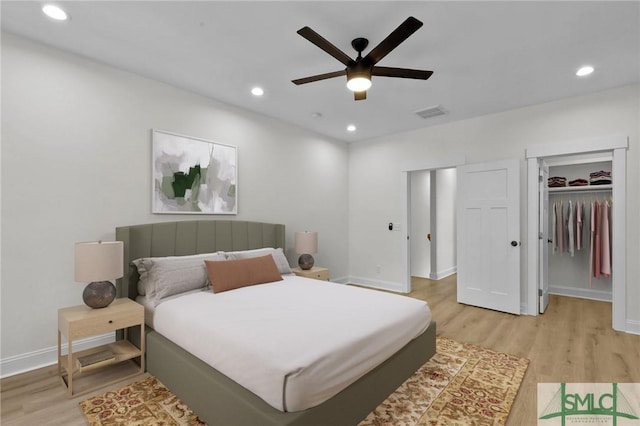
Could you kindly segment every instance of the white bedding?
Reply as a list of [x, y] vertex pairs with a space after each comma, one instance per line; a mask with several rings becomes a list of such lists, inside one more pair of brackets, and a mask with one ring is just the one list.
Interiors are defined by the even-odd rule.
[[283, 281], [247, 287], [221, 293], [198, 292], [165, 301], [156, 307], [153, 316], [153, 326], [155, 330], [260, 397], [279, 411], [299, 411], [315, 406], [330, 398], [374, 368], [424, 331], [430, 323], [431, 313], [425, 302], [408, 297], [293, 276], [284, 276]]

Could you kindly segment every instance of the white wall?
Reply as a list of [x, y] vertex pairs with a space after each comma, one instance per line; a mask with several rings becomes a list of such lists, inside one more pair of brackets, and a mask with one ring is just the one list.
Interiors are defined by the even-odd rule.
[[431, 242], [426, 238], [427, 234], [432, 232], [430, 222], [431, 222], [430, 177], [431, 172], [427, 170], [425, 171], [416, 171], [410, 173], [411, 201], [411, 231], [410, 235], [411, 253], [411, 276], [429, 278], [431, 269]]
[[[330, 267], [333, 278], [347, 277], [347, 263], [348, 149], [343, 143], [157, 82], [8, 34], [2, 34], [2, 279], [1, 297], [2, 341], [1, 356], [3, 361], [38, 354], [55, 355], [57, 308], [82, 303], [82, 285], [73, 281], [73, 244], [78, 241], [113, 240], [116, 226], [162, 221], [212, 219], [217, 216], [154, 215], [150, 213], [151, 157], [151, 129], [155, 128], [238, 146], [239, 215], [216, 218], [277, 222], [287, 225], [287, 247], [293, 247], [293, 231], [305, 229], [319, 231], [319, 253], [315, 256], [317, 265]], [[296, 255], [290, 249], [287, 253], [291, 264], [295, 264]]]
[[433, 278], [440, 279], [451, 274], [456, 272], [457, 268], [456, 255], [457, 257], [456, 246], [456, 180], [457, 170], [454, 168], [436, 170], [436, 221], [437, 225], [436, 234], [436, 264], [432, 271]]
[[510, 158], [521, 159], [521, 280], [523, 305], [527, 303], [526, 251], [526, 176], [525, 149], [534, 145], [617, 134], [629, 135], [627, 179], [628, 184], [627, 205], [627, 230], [629, 235], [626, 250], [627, 323], [640, 329], [640, 262], [638, 214], [640, 207], [640, 179], [638, 173], [640, 166], [640, 86], [632, 85], [584, 96], [572, 98], [395, 135], [387, 136], [349, 146], [349, 254], [349, 273], [353, 278], [366, 280], [374, 275], [374, 264], [384, 265], [377, 281], [391, 288], [401, 288], [404, 280], [402, 249], [405, 234], [385, 232], [383, 225], [391, 219], [401, 221], [403, 216], [402, 191], [406, 177], [401, 171], [405, 163], [422, 159], [436, 162], [441, 159], [463, 156], [468, 164]]

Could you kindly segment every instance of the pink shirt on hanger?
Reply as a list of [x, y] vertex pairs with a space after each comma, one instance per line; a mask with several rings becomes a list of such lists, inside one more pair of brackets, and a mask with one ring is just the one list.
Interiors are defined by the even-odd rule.
[[594, 276], [596, 279], [600, 279], [601, 273], [601, 230], [602, 224], [600, 204], [596, 201], [594, 202], [595, 224], [595, 228], [594, 233], [595, 237], [594, 246]]
[[600, 262], [601, 266], [601, 274], [608, 279], [611, 275], [610, 247], [609, 218], [610, 207], [607, 202], [600, 203], [600, 212], [601, 226], [600, 228], [601, 258]]
[[581, 204], [578, 200], [576, 203], [576, 250], [581, 250], [582, 246], [582, 234], [582, 229], [583, 225], [582, 220], [582, 206]]

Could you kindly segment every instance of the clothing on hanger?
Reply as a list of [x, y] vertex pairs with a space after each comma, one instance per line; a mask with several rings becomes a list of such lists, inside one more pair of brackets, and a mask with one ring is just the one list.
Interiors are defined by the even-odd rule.
[[564, 227], [563, 206], [562, 201], [560, 201], [558, 205], [558, 211], [557, 220], [556, 227], [557, 225], [556, 232], [556, 236], [558, 243], [558, 250], [561, 255], [564, 251]]
[[581, 251], [582, 247], [582, 230], [583, 226], [582, 219], [582, 205], [580, 201], [576, 201], [576, 249]]
[[568, 247], [568, 251], [571, 256], [575, 256], [575, 215], [574, 206], [571, 199], [568, 203], [567, 220], [567, 233]]
[[611, 264], [610, 241], [610, 227], [609, 222], [610, 206], [606, 201], [600, 204], [600, 208], [601, 226], [600, 230], [601, 236], [601, 271], [602, 276], [609, 278], [611, 275]]
[[602, 241], [601, 236], [602, 219], [601, 212], [600, 204], [597, 200], [594, 204], [595, 225], [594, 234], [594, 274], [593, 274], [596, 279], [599, 279], [601, 275], [601, 250], [602, 252], [601, 241]]
[[593, 199], [589, 202], [573, 199], [565, 198], [554, 201], [551, 208], [551, 219], [552, 253], [562, 255], [567, 252], [571, 257], [576, 257], [576, 253], [583, 249], [589, 248], [589, 286], [593, 288], [593, 279], [610, 278], [612, 274], [612, 252], [611, 237], [612, 233], [611, 220], [611, 201]]
[[552, 253], [555, 254], [557, 250], [557, 244], [558, 240], [556, 235], [557, 207], [557, 202], [554, 202], [552, 205], [551, 231], [550, 234], [552, 240], [551, 244], [552, 248]]

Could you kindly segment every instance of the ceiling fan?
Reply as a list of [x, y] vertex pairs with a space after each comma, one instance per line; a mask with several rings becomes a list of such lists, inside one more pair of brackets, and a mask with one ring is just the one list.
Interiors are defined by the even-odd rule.
[[292, 80], [294, 84], [298, 85], [346, 75], [347, 79], [347, 87], [354, 92], [355, 101], [366, 99], [366, 91], [371, 85], [371, 76], [395, 77], [426, 80], [432, 75], [432, 71], [390, 67], [382, 67], [375, 65], [422, 26], [422, 22], [413, 17], [409, 17], [363, 58], [361, 53], [368, 45], [369, 41], [365, 38], [356, 38], [351, 43], [352, 47], [358, 52], [358, 57], [354, 60], [306, 25], [296, 32], [303, 37], [338, 60], [347, 67], [343, 70]]

